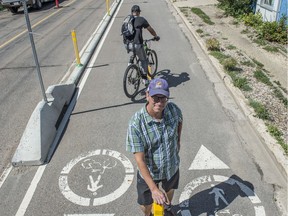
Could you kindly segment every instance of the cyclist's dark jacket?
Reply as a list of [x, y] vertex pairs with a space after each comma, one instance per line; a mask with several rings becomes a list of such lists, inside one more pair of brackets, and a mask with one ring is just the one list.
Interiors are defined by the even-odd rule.
[[134, 28], [135, 26], [136, 31], [134, 39], [134, 44], [143, 44], [142, 30], [143, 28], [147, 28], [149, 25], [148, 21], [143, 17], [135, 17], [134, 24]]

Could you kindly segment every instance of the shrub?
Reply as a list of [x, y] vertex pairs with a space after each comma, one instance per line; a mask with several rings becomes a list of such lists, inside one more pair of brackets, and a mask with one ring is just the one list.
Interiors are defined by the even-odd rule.
[[213, 51], [219, 51], [220, 49], [220, 42], [215, 38], [209, 38], [211, 39], [207, 39], [206, 42], [206, 46], [208, 50]]
[[237, 62], [234, 58], [230, 57], [225, 59], [224, 59], [222, 63], [224, 68], [225, 69], [229, 71], [235, 69], [235, 68], [237, 64]]
[[256, 28], [262, 24], [263, 23], [262, 16], [260, 12], [255, 13], [257, 14], [249, 13], [248, 15], [244, 15], [242, 18], [243, 21], [245, 25], [250, 26]]
[[254, 5], [255, 4], [257, 0], [218, 0], [219, 2], [218, 7], [224, 10], [226, 15], [229, 15], [235, 17], [240, 17], [244, 14], [248, 14], [252, 12], [252, 5]]
[[257, 29], [258, 33], [258, 37], [259, 37], [271, 42], [276, 42], [284, 44], [287, 43], [287, 33], [288, 29], [286, 23], [286, 17], [282, 17], [279, 22], [274, 21], [272, 22], [263, 22], [263, 24]]

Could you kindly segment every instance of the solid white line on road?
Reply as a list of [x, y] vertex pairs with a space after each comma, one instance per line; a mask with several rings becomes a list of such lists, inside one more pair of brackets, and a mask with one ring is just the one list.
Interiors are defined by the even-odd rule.
[[5, 181], [11, 171], [13, 167], [12, 168], [11, 163], [4, 171], [0, 178], [0, 188], [1, 188]]
[[39, 167], [32, 181], [28, 190], [25, 195], [19, 208], [15, 216], [24, 216], [24, 215], [31, 200], [33, 196], [39, 182], [43, 174], [46, 167], [46, 165], [44, 165]]

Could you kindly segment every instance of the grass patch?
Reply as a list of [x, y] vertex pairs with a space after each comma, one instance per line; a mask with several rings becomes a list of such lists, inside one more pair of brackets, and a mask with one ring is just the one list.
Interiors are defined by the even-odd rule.
[[227, 55], [226, 55], [219, 51], [211, 51], [210, 54], [214, 57], [220, 61], [220, 63], [225, 59], [231, 57]]
[[265, 40], [261, 39], [254, 39], [253, 42], [261, 46], [263, 46], [267, 45], [267, 42]]
[[279, 49], [277, 47], [273, 46], [270, 46], [268, 45], [262, 48], [269, 52], [275, 52], [273, 53], [278, 52], [279, 52]]
[[241, 64], [249, 67], [253, 67], [254, 69], [255, 65], [253, 62], [252, 62], [248, 60], [246, 61], [239, 62], [241, 63]]
[[230, 45], [226, 47], [228, 48], [226, 49], [233, 50], [237, 49], [237, 47], [233, 45]]
[[235, 71], [227, 71], [228, 74], [231, 78], [233, 82], [233, 85], [238, 88], [244, 91], [251, 91], [252, 89], [249, 85], [249, 83], [247, 79], [248, 78], [245, 78], [239, 77]]
[[192, 7], [191, 10], [194, 14], [198, 15], [203, 21], [204, 22], [209, 25], [214, 25], [215, 23], [211, 21], [210, 17], [203, 12], [200, 8], [196, 8]]
[[284, 150], [284, 151], [287, 156], [288, 152], [288, 147], [287, 143], [285, 143], [284, 139], [282, 137], [283, 135], [281, 131], [279, 131], [277, 127], [273, 125], [267, 125], [268, 131], [270, 134], [271, 135], [274, 137]]
[[272, 84], [269, 78], [262, 70], [256, 70], [254, 73], [254, 77], [259, 81], [269, 86], [272, 86]]
[[263, 68], [264, 66], [262, 63], [253, 58], [252, 60], [258, 67]]
[[288, 102], [287, 98], [283, 95], [281, 91], [275, 87], [273, 91], [275, 95], [279, 100], [283, 102], [283, 103], [286, 107], [287, 109], [288, 107]]
[[264, 120], [270, 120], [270, 115], [268, 111], [265, 107], [265, 106], [258, 102], [254, 100], [249, 99], [251, 100], [249, 100], [249, 105], [253, 108], [256, 114], [256, 118], [257, 117]]
[[202, 34], [204, 31], [202, 29], [198, 29], [195, 31], [199, 34]]
[[243, 34], [248, 34], [249, 32], [249, 30], [247, 29], [242, 30], [240, 33]]

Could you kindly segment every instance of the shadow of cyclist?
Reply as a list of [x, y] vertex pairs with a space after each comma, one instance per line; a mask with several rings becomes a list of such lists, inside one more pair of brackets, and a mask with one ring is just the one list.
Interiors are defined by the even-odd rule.
[[[209, 216], [213, 216], [217, 215], [216, 213], [230, 205], [238, 196], [243, 197], [251, 197], [255, 196], [254, 190], [254, 186], [250, 182], [244, 181], [239, 177], [235, 175], [231, 175], [229, 179], [216, 185], [211, 184], [212, 187], [201, 191], [193, 195], [187, 200], [185, 200], [178, 205], [173, 205], [171, 212], [175, 215], [180, 215], [184, 214], [189, 211], [191, 215], [201, 215], [203, 214]], [[193, 188], [194, 191], [196, 188]]]
[[173, 87], [177, 87], [177, 86], [186, 82], [190, 80], [189, 74], [186, 72], [182, 72], [179, 74], [174, 74], [168, 69], [163, 69], [165, 70], [158, 71], [155, 76], [155, 77], [159, 77], [165, 79], [168, 83], [170, 88]]
[[[169, 84], [169, 88], [174, 87], [175, 87], [190, 80], [189, 75], [187, 72], [183, 72], [179, 74], [172, 74], [170, 70], [169, 69], [165, 69], [160, 71], [157, 71], [154, 77], [155, 79], [156, 77], [165, 79], [168, 83]], [[142, 87], [144, 88], [140, 88], [140, 89], [132, 99], [131, 97], [131, 101], [135, 103], [146, 103], [146, 95], [145, 97], [146, 88]]]

